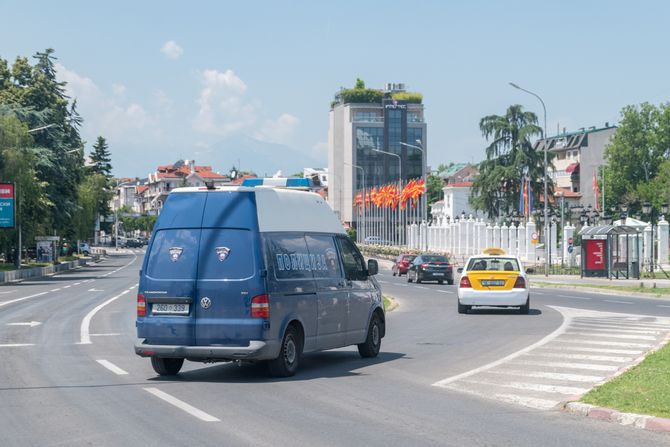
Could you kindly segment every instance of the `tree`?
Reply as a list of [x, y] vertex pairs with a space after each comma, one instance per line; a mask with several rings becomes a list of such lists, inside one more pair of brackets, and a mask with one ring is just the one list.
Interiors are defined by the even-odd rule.
[[607, 165], [605, 171], [605, 184], [607, 207], [618, 205], [622, 202], [631, 204], [633, 211], [639, 211], [639, 202], [648, 201], [656, 202], [657, 192], [652, 186], [655, 178], [659, 177], [664, 163], [670, 156], [670, 103], [661, 104], [657, 107], [647, 102], [636, 106], [627, 106], [622, 109], [620, 125], [615, 133], [611, 143], [605, 150]]
[[367, 87], [365, 87], [365, 83], [362, 79], [358, 78], [357, 77], [355, 84], [354, 89], [359, 90], [363, 90]]
[[92, 165], [90, 169], [92, 173], [101, 174], [108, 178], [108, 179], [112, 177], [111, 172], [112, 171], [111, 156], [108, 145], [105, 138], [100, 135], [93, 146], [93, 149], [90, 155], [90, 158]]
[[[523, 177], [529, 177], [536, 201], [543, 189], [544, 165], [544, 153], [535, 150], [531, 141], [533, 137], [542, 135], [542, 130], [537, 124], [537, 116], [531, 112], [523, 111], [522, 105], [511, 105], [507, 110], [504, 116], [492, 115], [482, 118], [479, 126], [483, 136], [490, 142], [486, 149], [486, 158], [479, 166], [479, 173], [473, 184], [471, 203], [476, 209], [485, 211], [490, 217], [500, 216], [518, 208], [519, 198]], [[549, 182], [549, 194], [553, 192], [553, 184]], [[553, 158], [550, 153], [549, 162]]]

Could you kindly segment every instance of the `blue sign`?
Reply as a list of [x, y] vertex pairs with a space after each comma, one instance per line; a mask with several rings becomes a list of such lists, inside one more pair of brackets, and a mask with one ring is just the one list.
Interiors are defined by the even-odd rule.
[[573, 252], [574, 248], [571, 244], [570, 247], [569, 245], [567, 249], [568, 253], [572, 254], [571, 253]]
[[0, 228], [15, 228], [15, 205], [14, 184], [10, 183], [0, 183]]

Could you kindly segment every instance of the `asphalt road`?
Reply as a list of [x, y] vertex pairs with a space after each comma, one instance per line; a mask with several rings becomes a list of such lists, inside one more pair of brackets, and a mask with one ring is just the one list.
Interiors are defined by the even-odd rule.
[[[255, 445], [328, 446], [356, 445], [551, 446], [647, 446], [670, 445], [670, 437], [541, 408], [561, 397], [591, 386], [586, 378], [603, 378], [663, 338], [670, 326], [670, 302], [545, 289], [532, 291], [531, 316], [519, 315], [507, 310], [477, 311], [468, 315], [457, 314], [455, 287], [430, 284], [413, 285], [383, 269], [378, 278], [385, 292], [396, 297], [401, 306], [387, 316], [388, 331], [378, 358], [362, 360], [354, 347], [304, 356], [299, 374], [290, 379], [269, 379], [263, 365], [204, 364], [188, 363], [175, 380], [158, 379], [147, 360], [133, 355], [135, 299], [141, 253], [127, 253], [65, 275], [0, 287], [0, 446], [76, 446]], [[574, 372], [581, 362], [596, 370]]]

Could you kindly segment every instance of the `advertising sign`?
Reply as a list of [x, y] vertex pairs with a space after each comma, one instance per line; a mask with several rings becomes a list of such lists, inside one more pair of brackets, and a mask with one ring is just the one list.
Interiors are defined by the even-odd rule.
[[13, 183], [0, 183], [0, 228], [6, 228], [10, 229], [15, 227], [15, 188]]
[[586, 270], [605, 270], [606, 266], [605, 261], [605, 240], [585, 240], [586, 266]]

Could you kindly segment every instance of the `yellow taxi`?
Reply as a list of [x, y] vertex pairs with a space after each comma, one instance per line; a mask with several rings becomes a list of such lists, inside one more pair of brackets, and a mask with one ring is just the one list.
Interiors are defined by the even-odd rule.
[[529, 284], [527, 276], [519, 257], [507, 255], [505, 251], [499, 248], [491, 248], [483, 251], [483, 253], [469, 258], [464, 268], [457, 269], [461, 276], [458, 288], [458, 313], [466, 313], [474, 306], [499, 307], [519, 307], [520, 314], [528, 314], [530, 309]]

